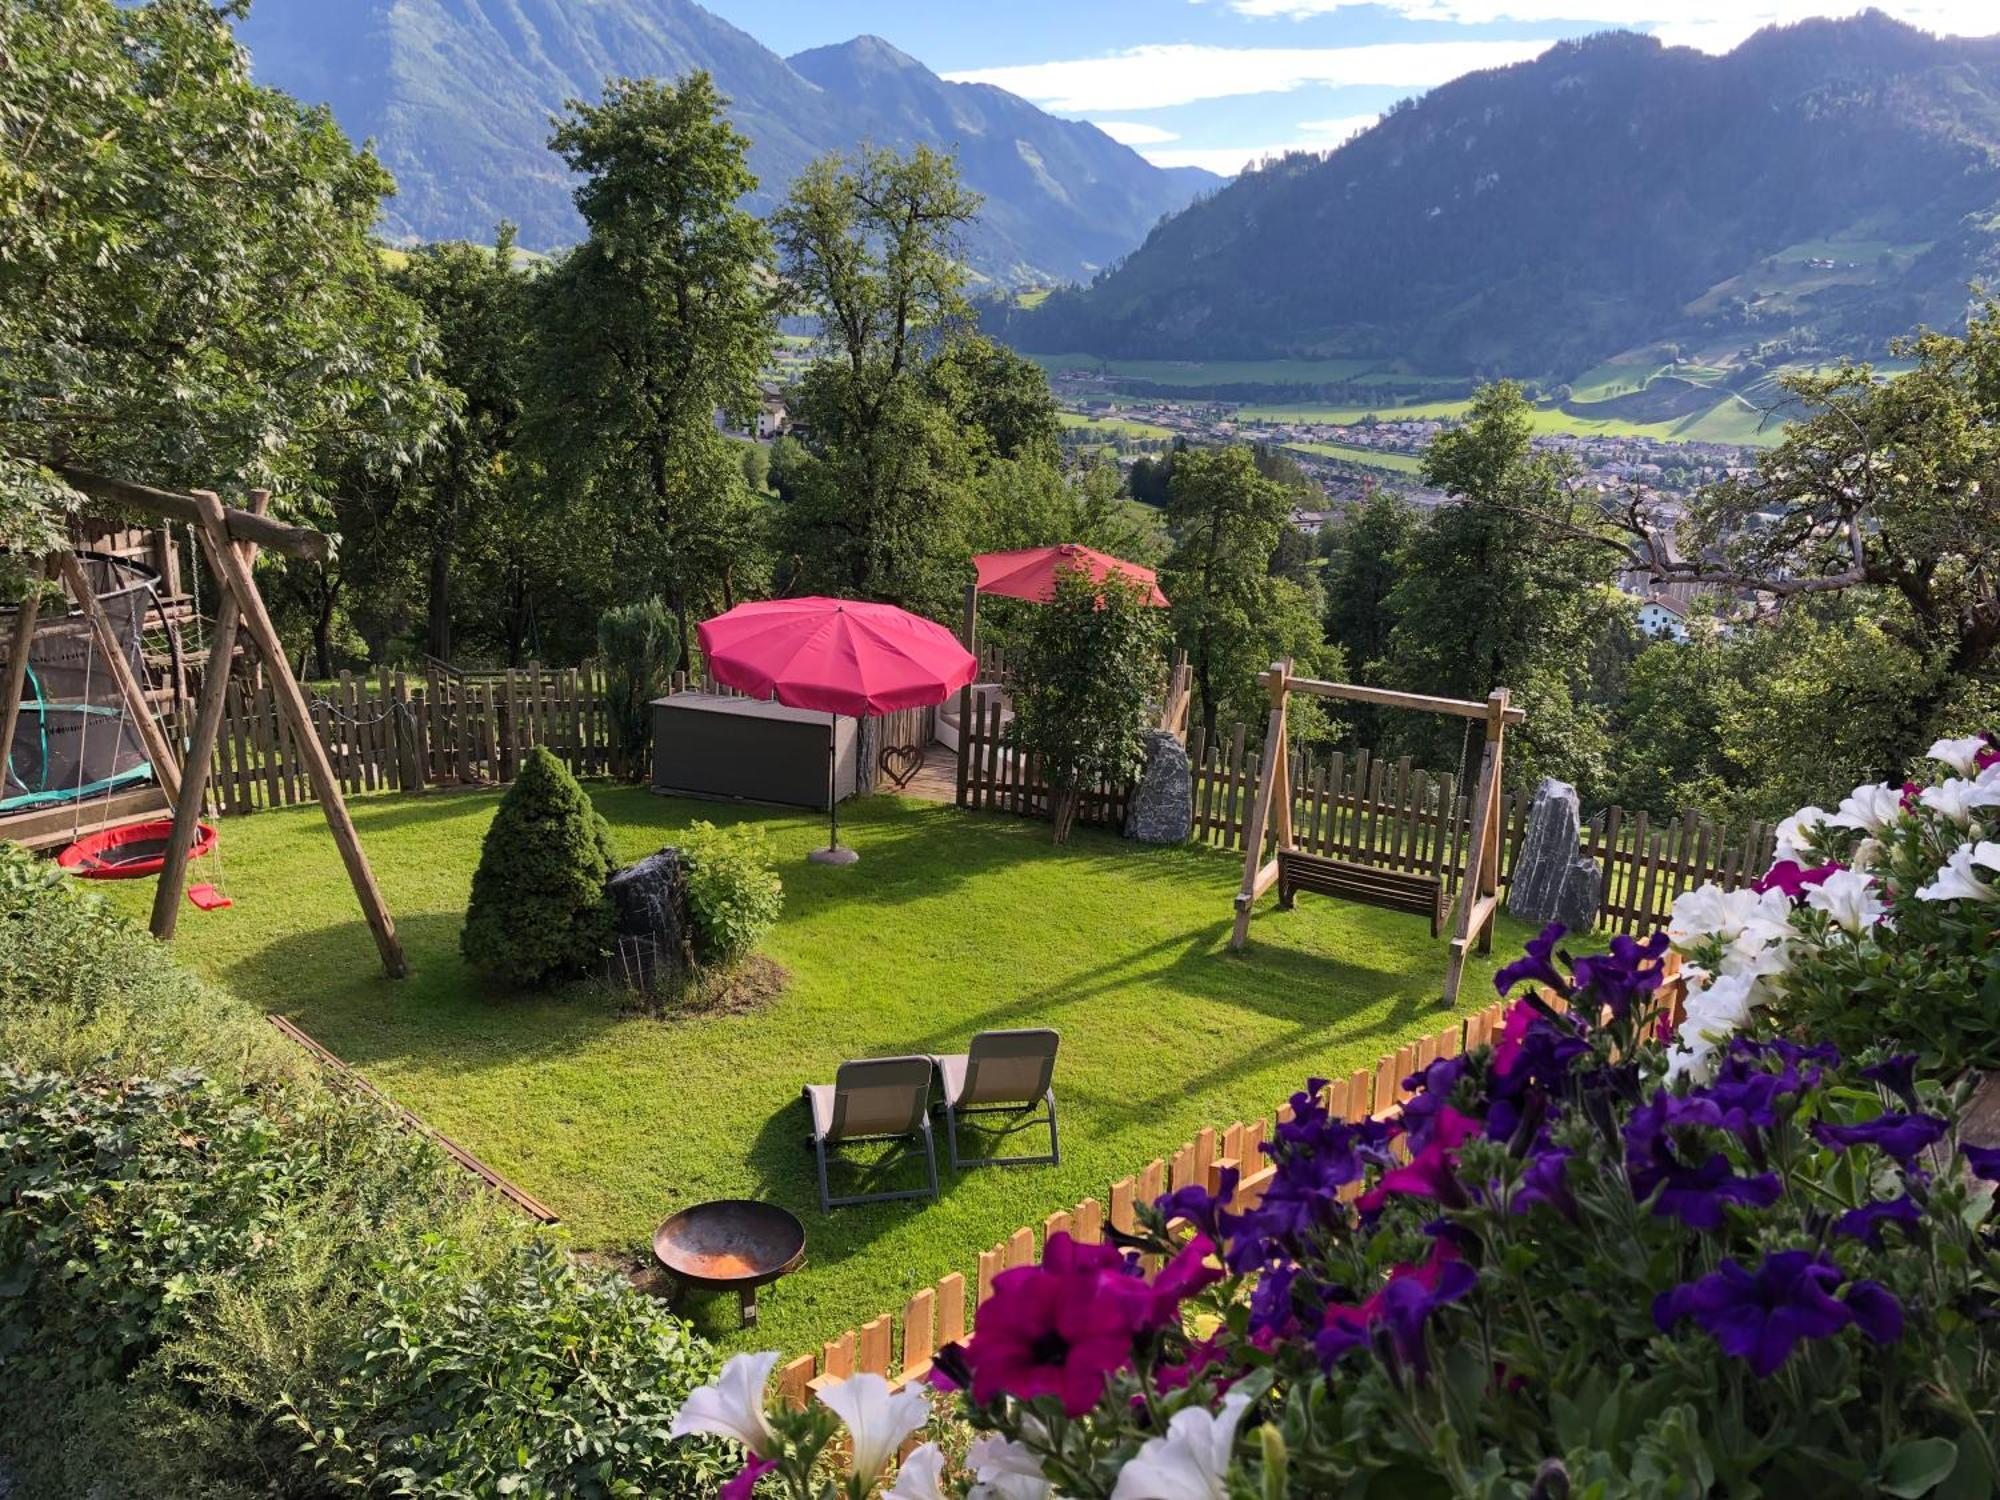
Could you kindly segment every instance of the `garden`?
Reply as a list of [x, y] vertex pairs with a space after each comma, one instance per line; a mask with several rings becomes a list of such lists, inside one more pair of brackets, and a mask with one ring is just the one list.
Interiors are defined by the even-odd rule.
[[[783, 879], [784, 911], [761, 948], [787, 975], [778, 993], [660, 1021], [631, 1013], [629, 1001], [589, 983], [532, 994], [483, 978], [458, 950], [472, 875], [499, 797], [483, 793], [360, 799], [352, 807], [412, 963], [408, 980], [383, 980], [314, 808], [267, 812], [229, 826], [226, 866], [235, 911], [181, 927], [178, 958], [257, 1009], [284, 1014], [391, 1096], [558, 1211], [579, 1248], [629, 1260], [668, 1212], [706, 1198], [770, 1197], [807, 1221], [807, 1264], [764, 1295], [760, 1339], [800, 1352], [889, 1308], [1021, 1225], [1090, 1194], [1221, 1119], [1266, 1114], [1307, 1071], [1350, 1071], [1435, 1024], [1439, 949], [1416, 918], [1317, 901], [1260, 925], [1256, 949], [1239, 957], [1222, 952], [1239, 860], [1201, 847], [1149, 850], [1083, 827], [1064, 850], [1049, 847], [1047, 824], [880, 796], [843, 809], [842, 838], [863, 854], [854, 870], [809, 865], [803, 855], [826, 838], [823, 816], [662, 798], [634, 788], [591, 786], [621, 864], [680, 840], [693, 822], [758, 828]], [[979, 1030], [1040, 1024], [1061, 1031], [1062, 1165], [946, 1173], [939, 1203], [866, 1206], [819, 1214], [801, 1090], [852, 1057], [958, 1051]], [[702, 1332], [737, 1339], [734, 1299], [693, 1298], [686, 1307]], [[141, 918], [149, 892], [136, 883], [114, 899]], [[1496, 954], [1519, 942], [1518, 926], [1498, 937]], [[891, 1185], [921, 1183], [921, 1167]]]

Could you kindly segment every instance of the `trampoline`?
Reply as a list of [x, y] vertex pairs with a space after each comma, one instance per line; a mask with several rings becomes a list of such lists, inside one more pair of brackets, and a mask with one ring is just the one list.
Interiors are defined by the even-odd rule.
[[[153, 770], [139, 729], [126, 714], [113, 670], [98, 655], [94, 633], [79, 604], [66, 612], [39, 617], [30, 640], [21, 708], [13, 738], [0, 765], [0, 814], [85, 801], [151, 778]], [[144, 629], [147, 612], [155, 607], [158, 573], [141, 563], [100, 553], [81, 553], [79, 559], [135, 677], [145, 681]], [[17, 605], [0, 608], [0, 642], [9, 638]]]
[[[58, 866], [83, 879], [131, 879], [157, 875], [162, 870], [174, 820], [161, 818], [98, 831], [74, 841], [57, 856]], [[198, 824], [189, 860], [197, 859], [215, 849], [218, 831], [206, 822]]]

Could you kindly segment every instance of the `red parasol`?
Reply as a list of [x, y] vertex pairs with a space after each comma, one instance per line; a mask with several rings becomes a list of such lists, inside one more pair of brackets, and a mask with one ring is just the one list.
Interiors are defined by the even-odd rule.
[[[698, 637], [707, 670], [716, 680], [751, 696], [832, 714], [868, 717], [940, 703], [976, 677], [977, 660], [942, 626], [891, 605], [813, 596], [742, 604], [698, 626]], [[849, 863], [856, 855], [838, 846], [834, 764], [838, 744], [829, 741], [829, 803], [833, 818], [831, 844], [813, 856], [822, 862]]]
[[1164, 608], [1169, 602], [1158, 587], [1154, 571], [1074, 543], [976, 555], [977, 591], [1046, 603], [1054, 597], [1055, 578], [1060, 570], [1083, 569], [1095, 583], [1114, 573], [1147, 589], [1147, 603]]

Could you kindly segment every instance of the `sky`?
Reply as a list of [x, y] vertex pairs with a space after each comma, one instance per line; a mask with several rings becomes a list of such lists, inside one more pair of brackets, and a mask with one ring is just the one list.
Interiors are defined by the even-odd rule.
[[[1860, 11], [1861, 0], [1320, 0], [844, 0], [704, 0], [706, 6], [784, 54], [869, 33], [879, 35], [947, 77], [1000, 85], [1059, 115], [1091, 121], [1161, 166], [1195, 165], [1225, 174], [1292, 148], [1330, 149], [1370, 123], [1390, 104], [1471, 70], [1524, 61], [1555, 41], [1621, 26], [1650, 33], [1671, 44], [1724, 52], [1764, 25]], [[2000, 33], [2000, 0], [1876, 0], [1876, 7], [1928, 30], [1965, 36]]]

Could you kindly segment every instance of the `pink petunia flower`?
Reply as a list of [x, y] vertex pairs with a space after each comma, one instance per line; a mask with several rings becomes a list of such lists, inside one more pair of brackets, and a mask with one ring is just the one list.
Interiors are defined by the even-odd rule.
[[1126, 1270], [1122, 1256], [1111, 1246], [1080, 1244], [1064, 1233], [1050, 1237], [1041, 1263], [1000, 1273], [965, 1351], [975, 1401], [985, 1403], [1005, 1394], [1025, 1401], [1044, 1395], [1056, 1395], [1071, 1418], [1087, 1412], [1100, 1399], [1108, 1376], [1131, 1362], [1133, 1337], [1145, 1324], [1152, 1310], [1153, 1291]]

